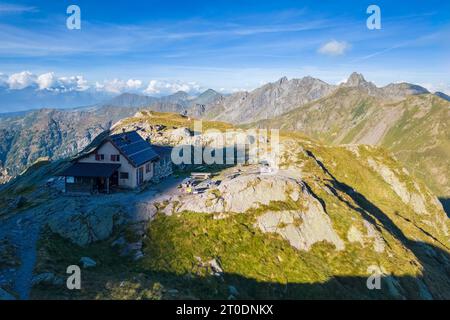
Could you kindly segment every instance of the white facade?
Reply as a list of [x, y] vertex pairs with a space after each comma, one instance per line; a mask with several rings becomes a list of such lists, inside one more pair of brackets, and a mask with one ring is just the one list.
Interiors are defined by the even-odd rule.
[[[137, 168], [132, 165], [125, 156], [121, 154], [117, 148], [110, 142], [108, 141], [95, 151], [85, 157], [78, 159], [78, 162], [87, 163], [112, 163], [121, 165], [118, 171], [118, 184], [120, 187], [131, 188], [135, 188], [139, 185], [138, 180], [139, 170], [142, 170], [143, 174], [143, 178], [142, 182], [149, 181], [153, 177], [154, 173], [154, 162], [149, 162]], [[112, 161], [111, 155], [119, 155], [119, 161]], [[123, 179], [124, 174], [128, 173], [128, 179]]]

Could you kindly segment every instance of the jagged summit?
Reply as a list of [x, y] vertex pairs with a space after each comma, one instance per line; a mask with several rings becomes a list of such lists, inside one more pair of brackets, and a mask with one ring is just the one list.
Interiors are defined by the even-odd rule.
[[361, 73], [353, 72], [349, 77], [345, 83], [346, 86], [355, 87], [362, 86], [360, 85], [365, 85], [368, 83], [365, 79], [363, 75]]

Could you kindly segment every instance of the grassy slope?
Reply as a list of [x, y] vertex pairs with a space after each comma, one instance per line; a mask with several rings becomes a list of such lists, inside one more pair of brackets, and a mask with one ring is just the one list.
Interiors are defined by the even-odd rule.
[[[192, 130], [194, 129], [194, 122], [196, 119], [184, 117], [179, 114], [175, 113], [164, 113], [152, 111], [141, 111], [142, 115], [141, 117], [131, 117], [120, 120], [116, 127], [124, 126], [128, 124], [137, 122], [143, 120], [152, 125], [163, 125], [169, 127], [187, 127]], [[202, 121], [203, 126], [202, 126], [204, 130], [210, 129], [225, 130], [233, 127], [232, 125], [223, 122], [215, 121]]]
[[387, 133], [380, 144], [394, 153], [399, 160], [407, 166], [413, 174], [427, 182], [430, 188], [439, 196], [449, 197], [450, 193], [450, 109], [448, 103], [442, 99], [432, 96], [421, 96], [414, 99], [410, 98], [400, 104], [405, 111], [399, 120]]

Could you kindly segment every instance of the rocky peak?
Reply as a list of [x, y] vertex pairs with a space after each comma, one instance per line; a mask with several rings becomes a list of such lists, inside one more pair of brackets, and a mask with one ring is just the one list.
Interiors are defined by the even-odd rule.
[[363, 75], [359, 73], [355, 72], [353, 72], [348, 79], [344, 84], [345, 86], [354, 87], [358, 87], [367, 85], [368, 83], [365, 79]]
[[278, 84], [280, 84], [280, 85], [289, 81], [287, 77], [285, 76], [283, 77], [278, 80]]

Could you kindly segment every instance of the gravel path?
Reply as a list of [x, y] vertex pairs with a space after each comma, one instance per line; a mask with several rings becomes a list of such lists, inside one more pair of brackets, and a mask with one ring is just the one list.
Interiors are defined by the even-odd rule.
[[36, 211], [32, 210], [14, 216], [1, 223], [0, 228], [0, 238], [8, 237], [16, 247], [16, 253], [20, 261], [20, 266], [16, 269], [0, 270], [1, 280], [0, 284], [13, 283], [14, 290], [18, 295], [20, 299], [28, 299], [31, 286], [33, 271], [36, 260], [36, 243], [38, 239], [39, 231], [42, 221], [42, 215], [36, 215]]

